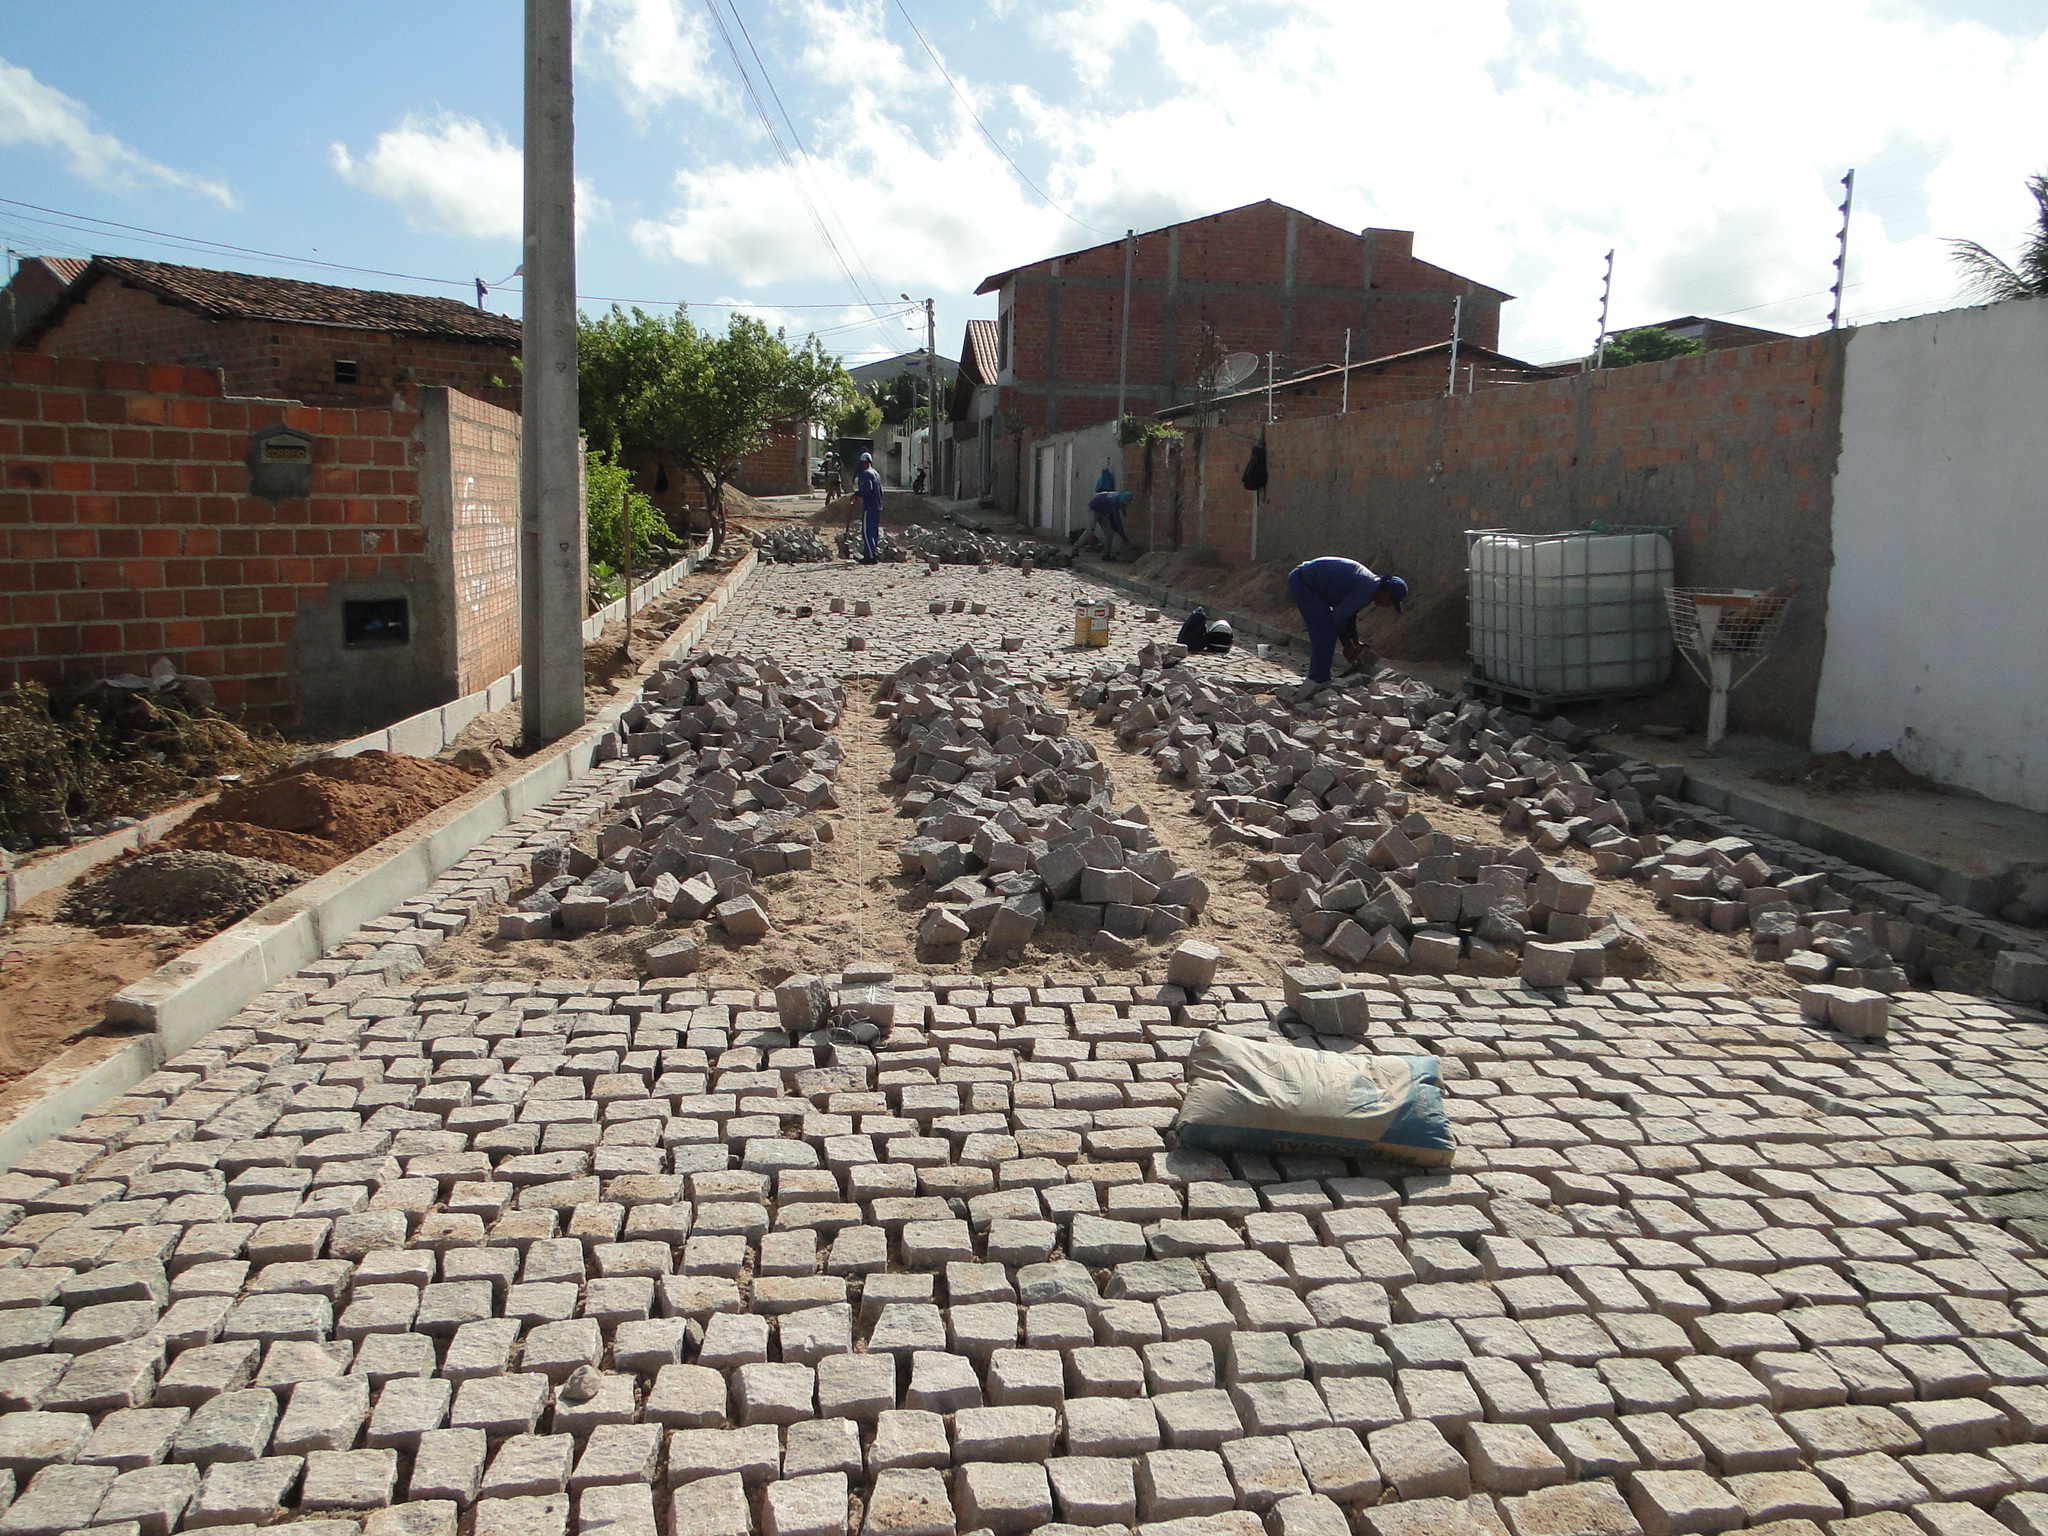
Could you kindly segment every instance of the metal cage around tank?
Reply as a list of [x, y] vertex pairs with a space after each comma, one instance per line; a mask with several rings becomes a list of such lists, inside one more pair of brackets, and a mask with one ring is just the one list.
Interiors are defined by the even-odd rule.
[[1655, 691], [1669, 681], [1674, 657], [1664, 594], [1674, 579], [1669, 527], [1649, 525], [1606, 525], [1587, 529], [1529, 533], [1493, 528], [1467, 529], [1471, 672], [1473, 689], [1545, 705]]

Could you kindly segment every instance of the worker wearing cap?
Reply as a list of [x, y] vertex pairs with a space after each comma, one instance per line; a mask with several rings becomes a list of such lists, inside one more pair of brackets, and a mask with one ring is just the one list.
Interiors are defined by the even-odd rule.
[[1356, 631], [1356, 616], [1368, 604], [1400, 610], [1408, 592], [1406, 581], [1396, 576], [1379, 576], [1361, 563], [1342, 557], [1330, 556], [1303, 562], [1290, 573], [1286, 583], [1303, 619], [1311, 645], [1307, 681], [1316, 684], [1329, 684], [1335, 648], [1341, 641], [1348, 662], [1356, 665], [1365, 651]]
[[871, 452], [862, 452], [859, 457], [860, 468], [855, 483], [855, 489], [863, 508], [863, 520], [860, 563], [870, 565], [878, 563], [879, 555], [880, 523], [883, 505], [882, 483], [873, 466]]

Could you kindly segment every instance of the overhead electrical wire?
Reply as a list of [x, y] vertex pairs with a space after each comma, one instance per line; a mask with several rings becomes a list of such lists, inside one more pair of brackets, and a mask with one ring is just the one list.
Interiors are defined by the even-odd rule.
[[975, 110], [971, 101], [950, 74], [907, 10], [903, 0], [895, 0], [896, 7], [915, 38], [983, 136], [1019, 178], [1048, 206], [1079, 227], [1110, 239], [1119, 238], [1114, 231], [1105, 230], [1088, 223], [1057, 202], [1026, 173], [988, 128]]
[[862, 304], [875, 307], [834, 236], [801, 174], [742, 58], [715, 0], [703, 0], [741, 82], [743, 90], [814, 226], [853, 293]]

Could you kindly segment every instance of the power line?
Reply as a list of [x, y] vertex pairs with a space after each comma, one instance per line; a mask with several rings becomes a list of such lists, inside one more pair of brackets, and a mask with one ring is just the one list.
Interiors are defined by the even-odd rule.
[[895, 0], [896, 7], [923, 49], [983, 136], [1022, 181], [1048, 206], [1079, 227], [1113, 239], [1115, 233], [1089, 224], [1058, 203], [1029, 177], [982, 121], [969, 99], [947, 70], [912, 18], [902, 0]]

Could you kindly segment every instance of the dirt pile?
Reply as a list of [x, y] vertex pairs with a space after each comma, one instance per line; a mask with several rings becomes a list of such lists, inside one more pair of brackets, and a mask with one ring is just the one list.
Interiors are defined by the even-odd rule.
[[199, 699], [176, 689], [100, 687], [59, 702], [31, 684], [0, 705], [0, 846], [17, 852], [104, 830], [109, 818], [141, 817], [212, 791], [220, 774], [269, 772], [301, 750], [273, 736], [252, 735]]
[[1942, 785], [1909, 771], [1887, 750], [1859, 757], [1845, 751], [1812, 755], [1793, 765], [1758, 772], [1753, 776], [1761, 782], [1822, 794], [1845, 795], [1889, 791], [1914, 791], [1936, 794], [1947, 793]]
[[109, 925], [138, 925], [188, 928], [196, 937], [214, 934], [302, 883], [308, 876], [302, 871], [282, 864], [193, 849], [176, 849], [146, 853], [117, 863], [71, 890], [56, 913], [61, 922], [96, 928]]
[[[1298, 610], [1287, 590], [1286, 579], [1296, 561], [1277, 560], [1239, 567], [1226, 566], [1212, 549], [1153, 553], [1141, 557], [1130, 567], [1134, 577], [1195, 598], [1210, 607], [1245, 613], [1294, 634], [1303, 634]], [[1419, 662], [1463, 662], [1468, 656], [1468, 595], [1462, 587], [1415, 595], [1404, 613], [1369, 607], [1359, 617], [1360, 634], [1380, 655]]]
[[375, 750], [347, 757], [315, 759], [252, 784], [231, 786], [165, 838], [163, 846], [210, 851], [284, 864], [311, 874], [321, 874], [477, 786], [480, 776], [449, 764]]

